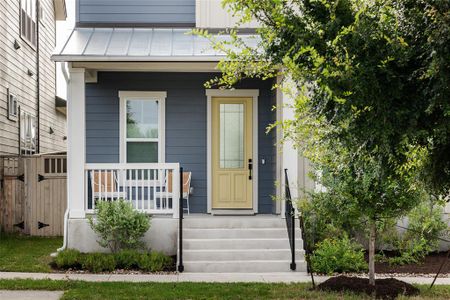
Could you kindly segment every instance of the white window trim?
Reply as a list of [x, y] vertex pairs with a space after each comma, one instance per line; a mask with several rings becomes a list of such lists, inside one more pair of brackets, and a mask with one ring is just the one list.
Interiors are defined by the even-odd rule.
[[[19, 19], [20, 25], [20, 36], [22, 40], [26, 42], [33, 50], [36, 50], [37, 42], [38, 44], [37, 37], [37, 26], [38, 18], [36, 14], [38, 2], [37, 0], [21, 0], [19, 4], [20, 4], [20, 15]], [[29, 16], [31, 20], [35, 22], [35, 28], [34, 32], [30, 32], [31, 36], [30, 35], [30, 40], [26, 35], [22, 34], [22, 27], [23, 23], [22, 16], [22, 8], [24, 4], [27, 8], [30, 4], [31, 5], [30, 10], [31, 15], [27, 14], [27, 9], [26, 7], [25, 9], [25, 13]], [[33, 42], [33, 35], [36, 40], [34, 44]]]
[[[252, 126], [253, 132], [253, 207], [251, 210], [254, 214], [258, 213], [258, 168], [259, 164], [258, 147], [258, 105], [259, 89], [238, 89], [230, 90], [210, 89], [206, 89], [207, 103], [207, 212], [212, 213], [217, 210], [212, 210], [212, 97], [252, 97], [253, 107], [253, 122]], [[239, 210], [235, 210], [236, 213], [239, 213]]]
[[[37, 119], [35, 115], [31, 114], [26, 111], [20, 111], [20, 150], [21, 154], [35, 154], [37, 150]], [[33, 125], [34, 125], [35, 134], [34, 138], [28, 137], [28, 133], [30, 136], [32, 131]], [[30, 130], [30, 132], [26, 131]]]
[[159, 101], [158, 124], [158, 138], [138, 139], [140, 141], [150, 141], [158, 142], [158, 163], [165, 163], [165, 101], [167, 97], [167, 92], [163, 91], [119, 91], [120, 105], [120, 163], [126, 163], [126, 141], [132, 141], [132, 139], [126, 139], [126, 121], [125, 117], [126, 109], [126, 100], [131, 99], [142, 99], [155, 100]]
[[7, 90], [7, 111], [8, 119], [12, 121], [17, 122], [17, 121], [19, 117], [19, 108], [18, 99], [16, 95], [10, 91], [9, 87]]

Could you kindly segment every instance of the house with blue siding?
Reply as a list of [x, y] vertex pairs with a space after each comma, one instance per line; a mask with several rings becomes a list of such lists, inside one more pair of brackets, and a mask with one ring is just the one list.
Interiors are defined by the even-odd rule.
[[[53, 54], [53, 61], [68, 62], [69, 84], [68, 121], [68, 209], [66, 213], [64, 246], [85, 252], [106, 250], [100, 248], [87, 220], [88, 215], [94, 214], [97, 201], [125, 199], [137, 209], [152, 215], [152, 224], [144, 239], [148, 247], [172, 255], [178, 255], [179, 265], [189, 272], [282, 272], [291, 270], [306, 271], [300, 229], [288, 230], [285, 215], [285, 186], [289, 185], [292, 198], [297, 197], [303, 187], [312, 188], [312, 182], [307, 178], [308, 166], [289, 142], [280, 144], [281, 132], [274, 130], [267, 133], [266, 128], [272, 123], [292, 118], [291, 100], [279, 90], [272, 89], [275, 82], [270, 80], [248, 79], [229, 90], [205, 88], [204, 83], [218, 75], [217, 63], [224, 58], [223, 53], [214, 50], [206, 39], [188, 33], [194, 28], [221, 29], [232, 27], [235, 21], [221, 5], [220, 0], [113, 0], [76, 0], [76, 26], [65, 44]], [[254, 28], [258, 23], [252, 22], [243, 26], [242, 37], [249, 45], [258, 43]]]

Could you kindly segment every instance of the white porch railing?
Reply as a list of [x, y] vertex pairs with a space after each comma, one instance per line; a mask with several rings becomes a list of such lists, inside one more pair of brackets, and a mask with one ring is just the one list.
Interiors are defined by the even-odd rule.
[[85, 197], [86, 201], [85, 206], [87, 212], [94, 212], [97, 201], [114, 201], [119, 199], [123, 199], [130, 202], [135, 209], [150, 214], [173, 214], [174, 218], [178, 216], [178, 206], [180, 193], [179, 188], [180, 168], [178, 163], [145, 163], [141, 164], [133, 163], [127, 164], [85, 164]]

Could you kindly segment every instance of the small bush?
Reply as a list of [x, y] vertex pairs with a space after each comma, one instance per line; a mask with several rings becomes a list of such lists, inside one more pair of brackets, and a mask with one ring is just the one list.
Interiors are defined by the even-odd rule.
[[171, 266], [173, 262], [171, 258], [168, 256], [160, 252], [156, 252], [154, 251], [150, 253], [150, 256], [152, 261], [153, 269], [150, 271], [154, 272], [163, 271], [167, 269]]
[[99, 201], [96, 205], [96, 222], [93, 218], [89, 218], [91, 228], [99, 235], [100, 239], [98, 242], [102, 247], [107, 247], [114, 253], [124, 249], [137, 249], [143, 246], [141, 239], [150, 226], [150, 220], [149, 216], [134, 209], [130, 203], [123, 200], [122, 198], [116, 201]]
[[382, 234], [382, 242], [390, 248], [395, 250], [400, 255], [392, 257], [388, 257], [384, 255], [380, 255], [378, 260], [382, 262], [386, 262], [392, 265], [402, 265], [415, 263], [419, 263], [431, 252], [439, 249], [439, 237], [447, 237], [449, 230], [447, 224], [442, 218], [443, 210], [443, 204], [435, 203], [430, 200], [424, 200], [407, 215], [408, 219], [408, 229], [401, 233], [396, 228], [395, 223], [387, 225]]
[[69, 268], [77, 269], [81, 267], [81, 261], [80, 263], [81, 254], [80, 252], [74, 249], [66, 249], [60, 252], [59, 252], [55, 259], [55, 262], [58, 268], [63, 269], [71, 269]]
[[111, 271], [115, 270], [116, 266], [116, 262], [113, 255], [112, 254], [96, 253], [88, 253], [90, 254], [85, 254], [82, 260], [82, 268], [91, 272], [96, 273], [102, 272], [105, 271]]
[[138, 267], [138, 262], [140, 258], [141, 255], [145, 255], [133, 250], [123, 250], [113, 255], [115, 256], [116, 264], [116, 268], [123, 269], [133, 269]]
[[171, 258], [159, 252], [152, 252], [149, 254], [142, 254], [139, 260], [138, 265], [139, 269], [150, 272], [158, 272], [163, 271], [171, 266], [172, 262]]
[[345, 235], [342, 239], [332, 238], [328, 238], [319, 243], [311, 258], [312, 267], [314, 272], [326, 274], [349, 272], [358, 272], [367, 270], [368, 266], [364, 258], [364, 251], [359, 244], [351, 240]]

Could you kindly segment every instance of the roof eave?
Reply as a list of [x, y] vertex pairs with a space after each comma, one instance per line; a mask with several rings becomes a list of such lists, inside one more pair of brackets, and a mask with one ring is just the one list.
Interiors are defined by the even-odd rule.
[[55, 62], [217, 62], [226, 57], [212, 56], [149, 56], [142, 57], [132, 56], [93, 56], [85, 55], [81, 56], [77, 55], [54, 55], [50, 58]]

